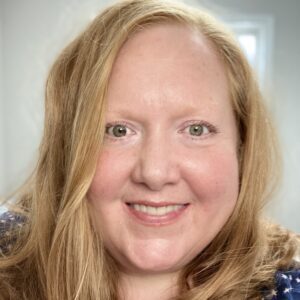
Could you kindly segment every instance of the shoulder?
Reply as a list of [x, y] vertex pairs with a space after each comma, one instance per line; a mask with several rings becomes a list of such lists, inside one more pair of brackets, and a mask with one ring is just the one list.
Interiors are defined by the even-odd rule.
[[19, 229], [22, 228], [26, 221], [25, 217], [19, 214], [12, 212], [6, 212], [0, 215], [0, 254], [4, 254], [8, 252], [12, 246], [13, 242], [14, 242], [15, 238], [14, 232]]
[[285, 228], [277, 224], [267, 222], [264, 222], [264, 227], [266, 235], [266, 249], [267, 257], [265, 270], [268, 271], [268, 268], [271, 267], [277, 270], [272, 277], [272, 282], [269, 286], [275, 287], [271, 289], [263, 289], [264, 300], [283, 300], [287, 299], [294, 300], [300, 300], [300, 260], [299, 262], [300, 254], [300, 235]]
[[277, 271], [275, 275], [275, 288], [264, 295], [266, 296], [261, 299], [266, 300], [300, 300], [300, 268], [297, 269], [296, 269], [285, 271]]

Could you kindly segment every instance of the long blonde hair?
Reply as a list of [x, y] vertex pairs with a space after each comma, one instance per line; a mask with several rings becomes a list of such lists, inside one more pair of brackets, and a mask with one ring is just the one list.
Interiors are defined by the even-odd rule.
[[232, 35], [209, 14], [172, 1], [150, 0], [131, 0], [118, 2], [105, 10], [71, 43], [64, 49], [52, 67], [46, 84], [45, 119], [44, 132], [37, 165], [16, 205], [27, 220], [23, 229], [15, 232], [15, 246], [8, 255], [0, 259], [0, 299], [23, 299], [80, 300], [95, 299], [108, 300], [117, 299], [118, 271], [114, 260], [105, 249], [100, 238], [94, 230], [89, 217], [86, 201], [86, 195], [93, 177], [104, 134], [104, 120], [106, 91], [112, 66], [122, 45], [136, 31], [160, 22], [177, 22], [197, 29], [214, 45], [225, 65], [231, 90], [231, 98], [240, 135], [239, 157], [240, 161], [240, 191], [238, 201], [233, 213], [224, 227], [213, 241], [183, 270], [179, 281], [180, 293], [176, 299], [251, 299], [260, 298], [260, 290], [271, 285], [275, 270], [280, 267], [289, 267], [296, 246], [289, 234], [282, 232], [262, 220], [261, 212], [273, 188], [278, 170], [278, 157], [276, 139], [258, 87], [249, 65]]

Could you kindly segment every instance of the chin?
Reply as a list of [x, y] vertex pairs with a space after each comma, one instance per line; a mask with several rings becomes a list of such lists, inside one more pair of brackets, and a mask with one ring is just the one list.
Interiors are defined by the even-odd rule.
[[181, 268], [176, 265], [174, 267], [174, 264], [163, 262], [165, 263], [155, 262], [151, 263], [153, 264], [150, 263], [142, 265], [135, 265], [135, 266], [134, 270], [139, 273], [150, 274], [162, 273], [166, 273], [175, 272], [181, 269]]
[[179, 270], [185, 265], [185, 261], [184, 263], [181, 258], [168, 255], [163, 256], [151, 255], [147, 254], [149, 255], [144, 255], [131, 259], [129, 263], [132, 269], [134, 269], [139, 272], [144, 273], [155, 273], [174, 272]]

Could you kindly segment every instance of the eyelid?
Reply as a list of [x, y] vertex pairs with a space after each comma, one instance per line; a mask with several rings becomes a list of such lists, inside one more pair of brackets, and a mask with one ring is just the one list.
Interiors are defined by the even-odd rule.
[[[180, 133], [184, 132], [190, 126], [194, 125], [198, 125], [205, 126], [208, 130], [210, 132], [197, 136], [189, 135], [189, 139], [190, 138], [194, 140], [197, 140], [205, 138], [210, 135], [218, 133], [219, 131], [217, 127], [206, 121], [200, 120], [191, 120], [193, 121], [189, 121], [184, 124], [184, 128], [181, 130], [179, 130]], [[131, 131], [134, 132], [134, 130], [132, 129], [130, 124], [124, 121], [114, 121], [116, 122], [107, 123], [105, 128], [107, 129], [113, 127], [117, 125], [121, 125], [125, 127]], [[116, 140], [120, 140], [126, 138], [126, 136], [122, 137], [118, 137], [110, 136], [109, 137]], [[135, 133], [134, 134], [130, 134], [130, 135], [134, 135]]]
[[192, 120], [194, 121], [190, 121], [186, 122], [183, 130], [180, 130], [180, 132], [183, 132], [188, 128], [193, 125], [199, 125], [203, 126], [207, 128], [209, 132], [207, 133], [202, 134], [199, 136], [189, 135], [189, 139], [190, 138], [194, 140], [197, 140], [205, 138], [211, 135], [213, 135], [219, 132], [218, 128], [210, 123], [206, 121], [200, 120]]
[[[132, 127], [126, 122], [122, 121], [115, 121], [117, 122], [107, 123], [105, 127], [106, 130], [111, 128], [117, 125], [121, 125], [125, 127], [131, 131], [132, 131], [134, 130], [130, 128]], [[113, 139], [117, 139], [119, 140], [125, 138], [126, 138], [126, 136], [122, 137], [116, 137], [108, 135]]]

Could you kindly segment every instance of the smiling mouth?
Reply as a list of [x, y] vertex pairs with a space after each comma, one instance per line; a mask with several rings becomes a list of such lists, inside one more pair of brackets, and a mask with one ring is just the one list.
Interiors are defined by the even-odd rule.
[[135, 204], [127, 203], [128, 206], [135, 211], [144, 213], [148, 215], [155, 216], [163, 216], [173, 212], [177, 212], [187, 205], [188, 204], [184, 204], [170, 205], [156, 207], [148, 205], [139, 204]]
[[184, 204], [161, 202], [157, 203], [146, 201], [140, 201], [138, 202], [128, 202], [124, 203], [127, 213], [137, 222], [147, 226], [164, 226], [173, 224], [180, 220], [186, 213], [191, 203], [182, 203]]

